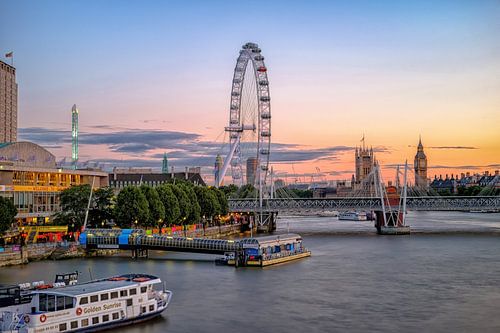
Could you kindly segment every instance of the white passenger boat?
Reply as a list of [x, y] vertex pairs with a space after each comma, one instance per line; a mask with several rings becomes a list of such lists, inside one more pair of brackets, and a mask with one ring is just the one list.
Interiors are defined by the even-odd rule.
[[346, 220], [361, 221], [365, 221], [367, 220], [367, 216], [365, 212], [343, 212], [339, 214], [338, 219], [341, 220]]
[[20, 286], [8, 286], [0, 287], [0, 332], [19, 333], [94, 332], [150, 319], [161, 314], [167, 307], [173, 294], [166, 290], [161, 279], [155, 276], [143, 274], [127, 274], [80, 284], [64, 286], [60, 283], [58, 287], [45, 284], [23, 292]]

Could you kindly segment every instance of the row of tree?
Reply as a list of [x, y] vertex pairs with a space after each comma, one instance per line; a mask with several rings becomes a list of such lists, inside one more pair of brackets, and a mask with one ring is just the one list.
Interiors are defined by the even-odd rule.
[[[173, 184], [166, 184], [156, 187], [144, 185], [138, 187], [132, 186], [125, 187], [115, 196], [111, 188], [101, 188], [94, 191], [88, 211], [87, 225], [97, 227], [104, 225], [110, 221], [114, 221], [119, 227], [159, 227], [164, 225], [200, 223], [203, 219], [209, 220], [218, 215], [224, 215], [228, 213], [228, 203], [225, 193], [216, 188], [210, 187], [196, 186], [187, 182]], [[61, 192], [60, 200], [61, 212], [57, 214], [54, 220], [56, 224], [69, 225], [72, 230], [78, 230], [84, 222], [90, 195], [90, 185], [81, 185], [71, 187]]]

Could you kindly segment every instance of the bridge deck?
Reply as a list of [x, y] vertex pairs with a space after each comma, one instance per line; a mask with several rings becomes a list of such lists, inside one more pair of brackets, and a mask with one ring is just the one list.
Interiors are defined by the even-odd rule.
[[202, 253], [213, 254], [223, 254], [226, 252], [236, 252], [240, 248], [240, 242], [231, 240], [208, 239], [175, 237], [164, 235], [146, 235], [141, 231], [137, 231], [127, 232], [126, 230], [112, 229], [88, 229], [85, 233], [80, 236], [80, 243], [88, 249], [114, 249], [133, 250], [137, 249], [146, 250], [153, 250]]
[[[268, 199], [264, 200], [262, 209], [259, 206], [259, 201], [252, 199], [233, 199], [229, 200], [229, 207], [231, 212], [254, 212], [258, 211], [271, 212], [292, 212], [308, 210], [316, 211], [327, 210], [335, 210], [339, 211], [352, 210], [381, 210], [381, 199], [376, 197], [362, 197], [358, 198], [340, 197], [334, 198], [288, 198]], [[422, 197], [407, 197], [407, 210], [418, 210], [435, 211], [439, 210], [452, 211], [491, 210], [496, 210], [500, 211], [500, 196], [426, 196]]]

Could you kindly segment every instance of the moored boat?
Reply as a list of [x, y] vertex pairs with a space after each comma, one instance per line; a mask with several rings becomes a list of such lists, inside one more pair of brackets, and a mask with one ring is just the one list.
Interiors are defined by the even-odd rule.
[[171, 299], [172, 293], [166, 290], [161, 279], [155, 276], [144, 274], [127, 274], [103, 279], [96, 280], [81, 284], [62, 286], [62, 281], [57, 288], [48, 284], [42, 288], [38, 286], [22, 293], [20, 286], [5, 286], [0, 288], [0, 328], [2, 332], [17, 333], [29, 333], [42, 332], [46, 333], [65, 332], [94, 332], [146, 320], [159, 315], [166, 309]]
[[339, 214], [338, 219], [341, 220], [364, 221], [368, 220], [367, 219], [367, 216], [365, 212], [343, 212]]

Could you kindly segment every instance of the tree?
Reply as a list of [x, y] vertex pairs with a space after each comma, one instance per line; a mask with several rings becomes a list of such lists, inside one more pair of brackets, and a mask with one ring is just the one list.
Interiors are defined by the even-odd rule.
[[90, 194], [90, 185], [82, 185], [72, 186], [62, 191], [60, 195], [60, 200], [61, 212], [57, 213], [54, 219], [54, 224], [73, 226], [74, 230], [78, 230], [83, 226], [89, 198]]
[[0, 195], [0, 235], [2, 234], [10, 228], [12, 224], [15, 220], [14, 219], [17, 214], [17, 209], [11, 199], [2, 197]]
[[147, 222], [147, 226], [155, 226], [159, 225], [159, 223], [165, 219], [165, 208], [156, 189], [152, 187], [145, 185], [141, 185], [140, 189], [145, 196], [148, 203], [149, 212], [150, 212], [148, 221]]
[[218, 187], [220, 188], [218, 189], [221, 190], [226, 196], [226, 198], [230, 198], [237, 193], [238, 189], [238, 187], [234, 184], [228, 184], [230, 185]]
[[179, 205], [180, 214], [180, 218], [183, 223], [188, 223], [188, 219], [191, 213], [191, 201], [187, 194], [186, 193], [183, 186], [181, 184], [177, 185], [170, 185], [170, 184], [166, 186], [170, 186], [173, 193], [176, 197], [178, 201]]
[[136, 225], [145, 226], [150, 217], [148, 202], [145, 196], [140, 189], [134, 186], [128, 186], [121, 190], [117, 197], [117, 200], [115, 208], [115, 215], [117, 224], [121, 227], [129, 227], [133, 226], [136, 221]]
[[178, 219], [180, 215], [180, 210], [178, 201], [171, 188], [168, 184], [157, 187], [157, 189], [160, 199], [164, 206], [165, 210], [165, 218], [164, 220], [167, 225], [171, 225], [175, 223]]
[[220, 206], [216, 198], [208, 188], [200, 186], [194, 187], [198, 202], [200, 206], [202, 215], [208, 218], [212, 218], [214, 216], [218, 213], [218, 208], [220, 211]]
[[104, 187], [98, 189], [94, 191], [92, 196], [92, 200], [89, 212], [89, 224], [96, 226], [100, 226], [104, 222], [111, 220], [113, 218], [114, 196], [113, 189], [109, 187]]
[[217, 202], [216, 208], [217, 206], [217, 212], [216, 214], [224, 215], [228, 214], [228, 210], [229, 210], [228, 206], [228, 202], [226, 197], [224, 193], [219, 189], [214, 187], [212, 187], [208, 189], [212, 192]]
[[188, 218], [188, 223], [197, 223], [200, 221], [201, 217], [201, 208], [194, 190], [194, 186], [190, 184], [182, 184], [183, 188], [189, 199], [191, 205], [190, 214]]

